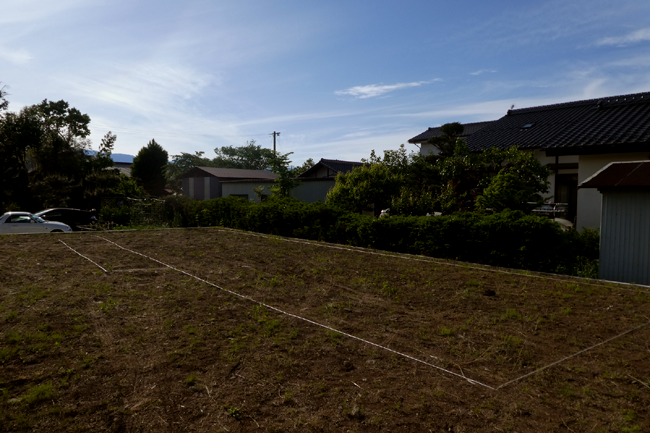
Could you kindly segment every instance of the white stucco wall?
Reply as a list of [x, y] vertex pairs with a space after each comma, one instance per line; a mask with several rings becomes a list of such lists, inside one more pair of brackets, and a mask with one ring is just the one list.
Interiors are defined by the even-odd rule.
[[[639, 152], [637, 153], [605, 154], [593, 155], [581, 155], [579, 159], [578, 182], [579, 184], [611, 162], [626, 161], [635, 161], [648, 160], [650, 157], [650, 152]], [[581, 230], [584, 228], [599, 228], [601, 215], [601, 194], [595, 189], [578, 189], [578, 204], [576, 229]]]
[[431, 154], [436, 155], [440, 153], [438, 149], [438, 148], [431, 144], [426, 143], [422, 143], [420, 146], [420, 154], [424, 156]]

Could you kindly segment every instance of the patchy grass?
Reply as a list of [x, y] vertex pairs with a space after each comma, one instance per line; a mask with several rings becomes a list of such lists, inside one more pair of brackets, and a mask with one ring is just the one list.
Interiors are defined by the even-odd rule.
[[[126, 252], [89, 234], [0, 237], [0, 431], [176, 431], [180, 429], [199, 431], [510, 431], [527, 432], [550, 431], [649, 431], [650, 328], [638, 330], [495, 391], [477, 385], [341, 334], [348, 333], [495, 387], [644, 323], [650, 318], [650, 293], [641, 290], [492, 272], [461, 266], [368, 254], [217, 229], [102, 233], [114, 242], [153, 257], [224, 288], [340, 331], [320, 328], [162, 267], [159, 263]], [[62, 246], [58, 238], [111, 271], [107, 274]]]

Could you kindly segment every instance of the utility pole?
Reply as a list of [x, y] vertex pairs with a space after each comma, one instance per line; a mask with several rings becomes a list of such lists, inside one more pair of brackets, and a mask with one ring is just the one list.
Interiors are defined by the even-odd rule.
[[276, 136], [279, 136], [280, 134], [280, 132], [275, 132], [275, 131], [270, 135], [273, 135], [273, 146], [274, 154], [276, 151]]

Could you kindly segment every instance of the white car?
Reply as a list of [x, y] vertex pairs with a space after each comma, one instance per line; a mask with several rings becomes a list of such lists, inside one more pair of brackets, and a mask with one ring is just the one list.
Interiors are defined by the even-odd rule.
[[0, 219], [0, 234], [48, 233], [63, 232], [72, 232], [71, 228], [67, 225], [59, 222], [52, 222], [46, 221], [39, 217], [27, 212], [6, 212]]

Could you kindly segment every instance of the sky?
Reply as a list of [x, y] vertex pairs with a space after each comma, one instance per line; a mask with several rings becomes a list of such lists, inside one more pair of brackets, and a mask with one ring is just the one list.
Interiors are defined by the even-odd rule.
[[356, 161], [406, 143], [407, 150], [418, 150], [407, 140], [429, 128], [452, 122], [476, 122], [501, 118], [513, 104], [516, 108], [650, 91], [650, 3], [646, 0], [556, 0], [529, 2], [502, 0], [404, 1], [329, 0], [325, 2], [289, 0], [177, 0], [3, 0], [0, 15], [0, 80], [8, 93], [11, 112], [45, 100], [63, 100], [90, 116], [94, 149], [109, 130], [118, 136], [114, 152], [134, 155], [153, 138], [172, 155], [201, 151], [212, 158], [216, 147], [245, 145], [250, 141], [272, 149], [272, 132], [278, 131], [277, 150], [291, 154], [294, 164], [322, 158]]

